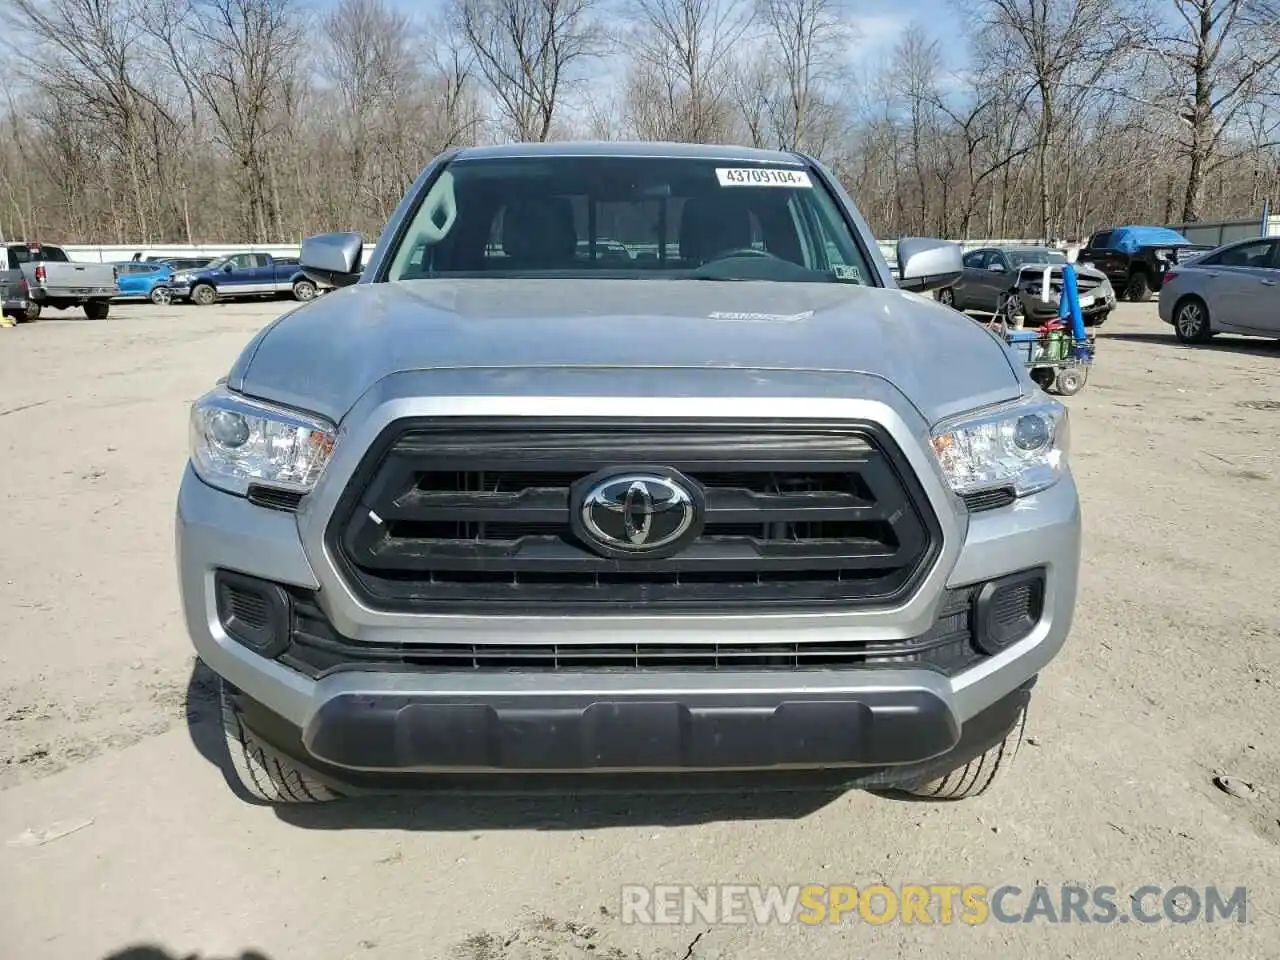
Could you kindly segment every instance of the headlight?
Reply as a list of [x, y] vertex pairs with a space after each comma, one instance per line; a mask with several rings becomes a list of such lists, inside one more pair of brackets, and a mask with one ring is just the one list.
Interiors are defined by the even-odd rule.
[[1069, 425], [1066, 407], [1057, 401], [1031, 401], [1017, 403], [986, 414], [962, 417], [943, 423], [933, 431], [932, 442], [936, 456], [953, 491], [961, 495], [984, 489], [1012, 486], [1018, 496], [1025, 496], [1047, 488], [1057, 481], [1065, 471], [1069, 446]]
[[191, 278], [189, 274], [177, 273], [171, 278], [172, 282], [182, 284], [188, 283]]
[[210, 485], [238, 494], [244, 494], [251, 483], [305, 493], [312, 489], [329, 461], [336, 436], [336, 428], [321, 419], [238, 396], [220, 385], [192, 405], [190, 423], [190, 456], [197, 474]]

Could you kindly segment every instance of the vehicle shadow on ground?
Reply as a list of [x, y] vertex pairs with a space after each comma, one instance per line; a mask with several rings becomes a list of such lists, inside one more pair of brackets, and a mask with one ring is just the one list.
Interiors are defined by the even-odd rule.
[[245, 950], [234, 957], [228, 956], [206, 956], [199, 954], [176, 954], [154, 945], [147, 944], [127, 947], [119, 951], [105, 955], [101, 960], [271, 960], [267, 955], [255, 950]]
[[1167, 334], [1132, 332], [1100, 334], [1103, 340], [1147, 344], [1175, 348], [1187, 351], [1200, 351], [1205, 350], [1236, 353], [1255, 356], [1280, 355], [1280, 340], [1261, 338], [1235, 337], [1227, 335], [1219, 335], [1206, 344], [1187, 345], [1180, 343], [1172, 332]]
[[281, 806], [274, 811], [280, 821], [308, 830], [390, 830], [437, 832], [528, 830], [564, 832], [619, 827], [675, 827], [731, 821], [795, 820], [811, 815], [841, 796], [846, 791], [800, 790], [672, 792], [677, 786], [669, 783], [664, 794], [658, 784], [616, 794], [568, 792], [542, 795], [441, 794], [428, 792], [409, 795], [355, 797], [318, 805]]
[[[848, 792], [846, 785], [811, 777], [787, 784], [775, 777], [753, 777], [749, 786], [723, 778], [693, 782], [689, 775], [655, 776], [600, 788], [600, 777], [531, 788], [522, 784], [498, 789], [465, 788], [426, 779], [415, 792], [361, 795], [323, 804], [282, 805], [273, 809], [279, 819], [293, 826], [318, 830], [390, 829], [424, 831], [530, 830], [564, 831], [626, 826], [677, 826], [736, 820], [790, 820], [808, 816]], [[220, 719], [217, 678], [201, 661], [194, 659], [186, 697], [186, 725], [195, 750], [219, 770], [229, 788], [245, 803], [255, 802], [244, 793], [231, 770]], [[135, 960], [152, 960], [144, 953]]]

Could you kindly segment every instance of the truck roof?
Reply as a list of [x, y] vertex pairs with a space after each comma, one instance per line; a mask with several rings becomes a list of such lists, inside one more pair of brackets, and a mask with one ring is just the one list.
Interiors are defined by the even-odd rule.
[[564, 141], [539, 143], [519, 143], [463, 148], [455, 155], [455, 159], [495, 159], [537, 156], [545, 157], [602, 156], [683, 159], [710, 159], [741, 162], [754, 162], [800, 166], [806, 163], [800, 155], [789, 152], [740, 146], [664, 142], [596, 141]]

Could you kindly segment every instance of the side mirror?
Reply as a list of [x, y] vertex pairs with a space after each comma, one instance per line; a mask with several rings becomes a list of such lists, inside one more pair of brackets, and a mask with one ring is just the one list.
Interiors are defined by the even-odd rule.
[[1006, 272], [1006, 269], [1002, 262], [993, 262], [988, 265], [988, 268], [991, 272], [1002, 273]]
[[299, 259], [302, 272], [317, 283], [338, 287], [350, 285], [359, 280], [362, 270], [362, 258], [364, 243], [362, 236], [355, 233], [330, 233], [304, 238]]
[[229, 273], [233, 271], [234, 267], [234, 263], [226, 263], [222, 269], [223, 273]]
[[963, 273], [963, 254], [960, 245], [938, 239], [924, 238], [904, 238], [897, 243], [898, 285], [900, 289], [915, 292], [924, 292], [950, 287], [960, 279]]

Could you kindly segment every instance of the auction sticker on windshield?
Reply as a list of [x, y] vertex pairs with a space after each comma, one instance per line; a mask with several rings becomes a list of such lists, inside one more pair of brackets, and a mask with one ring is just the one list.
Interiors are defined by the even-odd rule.
[[812, 184], [807, 172], [802, 170], [770, 168], [717, 168], [716, 172], [720, 186], [761, 186], [803, 188], [812, 188]]

